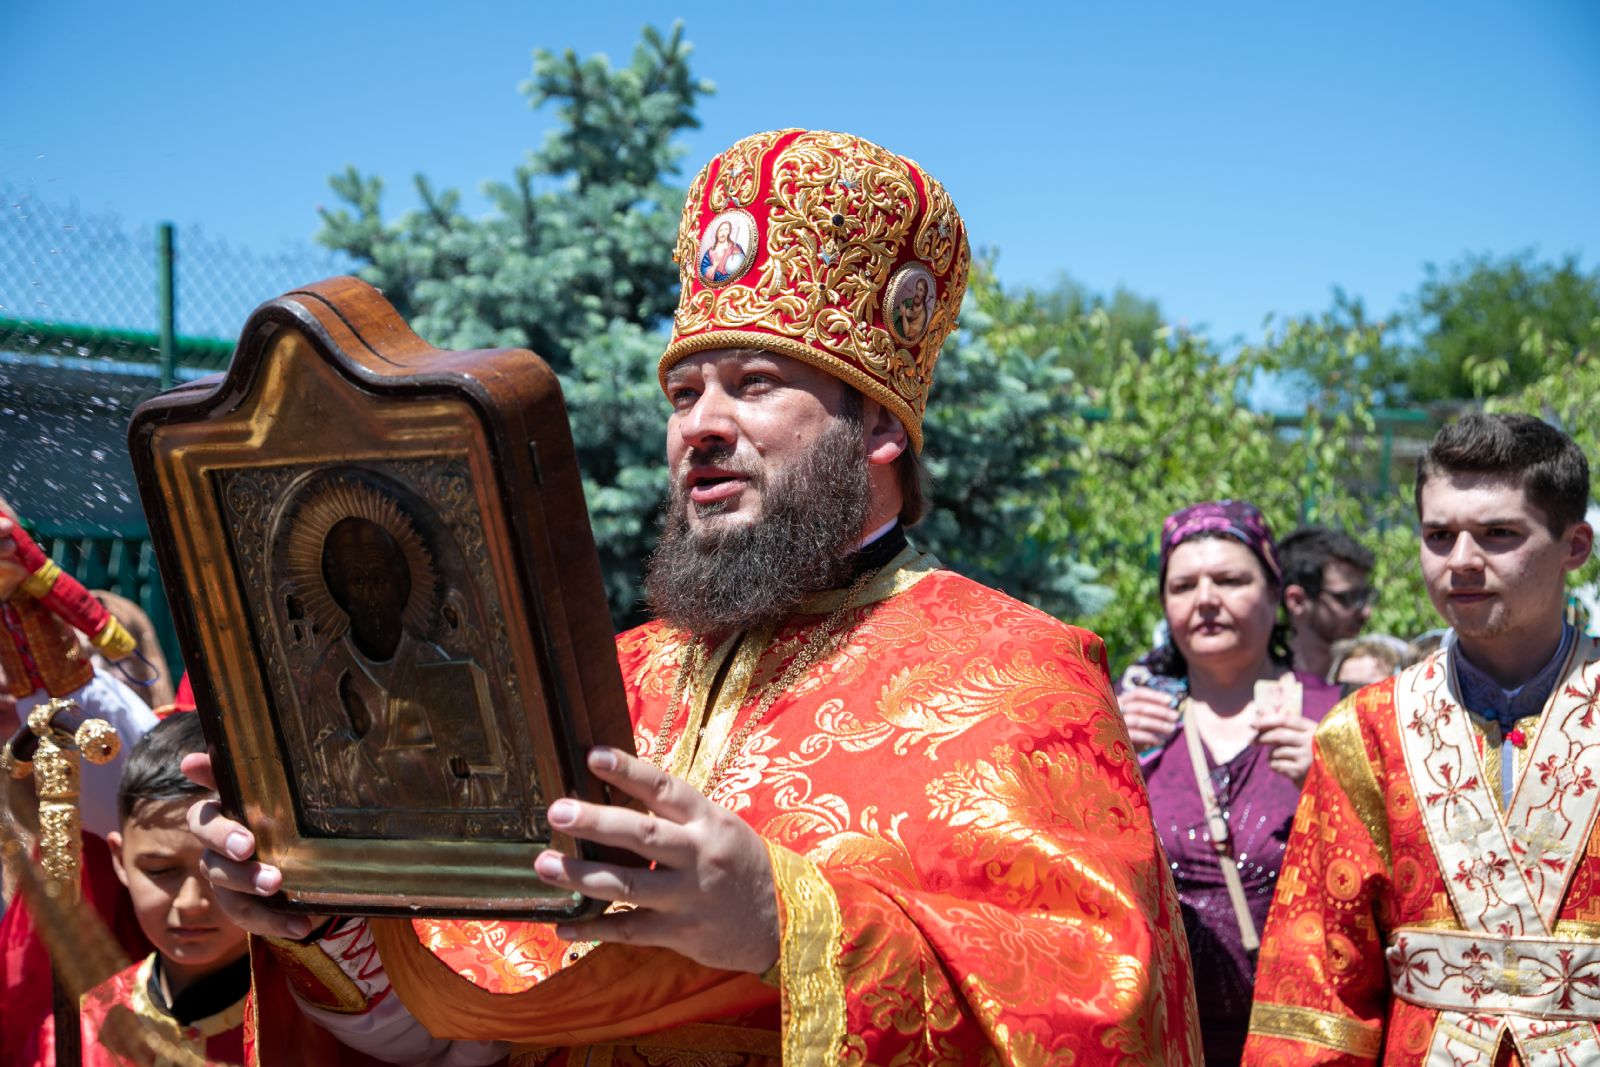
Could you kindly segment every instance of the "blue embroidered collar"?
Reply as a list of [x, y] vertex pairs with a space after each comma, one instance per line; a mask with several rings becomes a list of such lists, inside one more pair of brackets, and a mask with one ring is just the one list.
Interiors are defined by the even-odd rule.
[[1567, 623], [1563, 628], [1561, 641], [1553, 657], [1528, 681], [1518, 688], [1507, 690], [1460, 652], [1453, 630], [1447, 637], [1448, 658], [1453, 667], [1460, 694], [1466, 709], [1485, 719], [1498, 721], [1503, 731], [1510, 731], [1519, 719], [1540, 715], [1551, 694], [1562, 678], [1564, 664], [1575, 642], [1576, 628]]

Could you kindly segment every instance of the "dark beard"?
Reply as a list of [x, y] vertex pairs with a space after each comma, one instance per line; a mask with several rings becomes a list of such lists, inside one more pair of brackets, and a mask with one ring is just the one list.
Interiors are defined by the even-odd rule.
[[[792, 612], [808, 595], [846, 585], [851, 577], [851, 560], [870, 513], [870, 488], [860, 418], [845, 413], [800, 457], [768, 477], [758, 470], [745, 471], [762, 498], [763, 514], [747, 526], [698, 532], [690, 530], [687, 508], [692, 507], [680, 476], [675, 472], [660, 542], [648, 565], [645, 582], [647, 602], [654, 613], [670, 625], [701, 636], [777, 622]], [[732, 466], [731, 449], [691, 452], [687, 462]], [[716, 505], [701, 508], [701, 515], [716, 514]]]

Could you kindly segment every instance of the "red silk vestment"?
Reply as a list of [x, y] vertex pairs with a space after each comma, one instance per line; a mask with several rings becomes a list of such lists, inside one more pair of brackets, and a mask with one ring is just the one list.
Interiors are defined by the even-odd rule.
[[[11, 901], [0, 924], [0, 1065], [53, 1064], [54, 1028], [50, 957], [26, 894], [19, 892]], [[86, 833], [82, 838], [80, 907], [89, 911], [111, 933], [123, 958], [144, 956], [152, 949], [140, 926], [127, 893], [115, 873], [105, 839]]]
[[1594, 832], [1600, 791], [1600, 641], [1581, 635], [1545, 709], [1509, 730], [1516, 790], [1507, 809], [1502, 788], [1501, 727], [1463, 713], [1445, 652], [1344, 701], [1323, 720], [1261, 949], [1246, 1063], [1266, 1067], [1347, 1064], [1567, 1067], [1596, 1062], [1596, 1020], [1600, 1018], [1600, 837]]
[[[1172, 882], [1153, 831], [1143, 781], [1111, 693], [1100, 640], [946, 570], [909, 549], [862, 590], [837, 623], [842, 639], [765, 700], [846, 594], [826, 594], [772, 632], [738, 634], [691, 660], [687, 636], [654, 623], [621, 635], [617, 646], [640, 750], [747, 820], [770, 843], [782, 913], [780, 963], [765, 977], [712, 970], [666, 950], [561, 943], [547, 925], [481, 921], [389, 920], [370, 924], [393, 992], [436, 1037], [510, 1042], [513, 1064], [712, 1062], [723, 1064], [818, 1063], [1199, 1064], [1187, 951]], [[307, 980], [314, 968], [288, 961], [295, 986], [314, 1004], [337, 1003], [340, 996]]]
[[139, 1067], [151, 1061], [143, 1041], [148, 1033], [158, 1033], [165, 1041], [207, 1064], [222, 1067], [243, 1064], [243, 1025], [246, 1013], [246, 997], [211, 1015], [182, 1026], [152, 1001], [147, 991], [153, 959], [152, 955], [120, 972], [83, 995], [81, 1006], [83, 1067]]

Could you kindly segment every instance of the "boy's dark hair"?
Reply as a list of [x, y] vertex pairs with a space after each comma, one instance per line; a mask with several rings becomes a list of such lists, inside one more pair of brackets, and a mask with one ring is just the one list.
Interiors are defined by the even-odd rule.
[[1590, 501], [1590, 477], [1587, 459], [1571, 437], [1540, 419], [1520, 414], [1470, 414], [1439, 430], [1418, 463], [1414, 496], [1419, 515], [1422, 488], [1430, 478], [1455, 474], [1478, 474], [1501, 478], [1522, 488], [1529, 502], [1540, 509], [1553, 536], [1560, 537], [1570, 525], [1584, 520]]
[[183, 756], [207, 750], [198, 713], [180, 712], [170, 715], [145, 734], [134, 747], [123, 770], [118, 795], [119, 821], [126, 823], [141, 805], [209, 796], [212, 791], [188, 779], [181, 773], [180, 766]]
[[1298, 585], [1312, 598], [1319, 596], [1323, 588], [1323, 572], [1325, 564], [1336, 559], [1369, 573], [1374, 565], [1374, 555], [1345, 532], [1321, 526], [1305, 526], [1292, 531], [1277, 542], [1285, 586]]

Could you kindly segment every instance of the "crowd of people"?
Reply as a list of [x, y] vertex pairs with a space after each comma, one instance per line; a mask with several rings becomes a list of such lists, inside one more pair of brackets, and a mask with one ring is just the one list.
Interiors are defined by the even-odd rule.
[[[1439, 431], [1417, 468], [1418, 561], [1442, 628], [1409, 638], [1363, 632], [1379, 596], [1359, 533], [1308, 526], [1276, 539], [1263, 512], [1244, 500], [1178, 501], [1159, 532], [1160, 638], [1114, 680], [1099, 639], [953, 573], [913, 543], [925, 505], [917, 456], [935, 360], [960, 308], [969, 260], [964, 224], [944, 190], [917, 165], [851, 135], [789, 130], [748, 137], [709, 163], [692, 185], [679, 242], [684, 297], [660, 368], [672, 489], [646, 586], [655, 621], [617, 638], [638, 751], [592, 750], [588, 768], [631, 805], [551, 798], [548, 823], [569, 836], [630, 850], [650, 862], [640, 869], [542, 852], [534, 868], [547, 882], [613, 904], [600, 918], [552, 927], [514, 921], [308, 917], [271, 908], [283, 874], [255, 859], [252, 830], [222, 811], [194, 715], [134, 721], [113, 815], [91, 824], [134, 908], [133, 966], [87, 993], [80, 1008], [85, 1063], [140, 1062], [138, 1019], [204, 1062], [439, 1064], [717, 1063], [1568, 1064], [1600, 1062], [1600, 786], [1600, 642], [1566, 617], [1566, 580], [1591, 554], [1588, 462], [1569, 436], [1533, 417], [1468, 415]], [[12, 622], [45, 587], [16, 551], [17, 528], [0, 517], [0, 580], [13, 659], [45, 691], [37, 633]], [[19, 1019], [14, 992], [40, 980], [17, 964], [0, 999], [8, 1062], [51, 1062], [57, 1044], [44, 1010]], [[735, 229], [743, 239], [738, 269], [708, 270], [704, 254]], [[889, 317], [914, 286], [923, 315]]]

